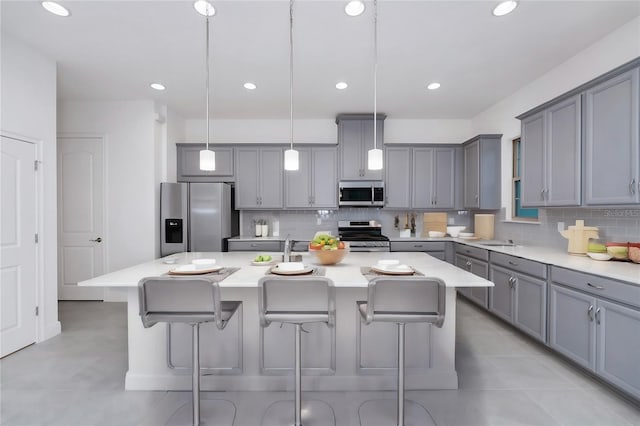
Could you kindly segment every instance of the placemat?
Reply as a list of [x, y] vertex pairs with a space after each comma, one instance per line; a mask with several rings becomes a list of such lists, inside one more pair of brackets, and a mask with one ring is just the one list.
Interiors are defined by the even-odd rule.
[[220, 282], [239, 270], [239, 267], [223, 267], [221, 270], [214, 272], [202, 274], [178, 275], [171, 274], [167, 273], [163, 275], [174, 277], [204, 277], [215, 280], [215, 281]]
[[414, 269], [414, 274], [410, 275], [397, 275], [383, 274], [373, 270], [370, 267], [366, 266], [360, 268], [361, 274], [368, 280], [378, 277], [382, 276], [387, 277], [400, 278], [407, 277], [424, 276], [424, 274]]
[[271, 272], [271, 268], [269, 268], [265, 274], [265, 275], [270, 276], [276, 276], [284, 278], [295, 277], [319, 276], [325, 276], [326, 271], [326, 267], [314, 266], [314, 270], [312, 272], [305, 274], [289, 275], [285, 275], [275, 274]]

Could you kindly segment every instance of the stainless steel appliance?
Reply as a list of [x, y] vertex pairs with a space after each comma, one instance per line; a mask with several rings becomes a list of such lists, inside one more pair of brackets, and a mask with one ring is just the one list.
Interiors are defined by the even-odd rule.
[[366, 207], [380, 207], [384, 206], [384, 181], [341, 181], [339, 184], [339, 206]]
[[161, 255], [165, 256], [174, 253], [186, 251], [226, 251], [226, 239], [238, 234], [239, 224], [239, 216], [233, 205], [232, 186], [225, 183], [161, 183], [160, 205], [161, 225], [160, 233], [161, 239]]
[[338, 226], [338, 232], [341, 241], [349, 242], [350, 251], [359, 252], [386, 252], [390, 251], [390, 247], [389, 238], [381, 234], [382, 225], [375, 221], [339, 221]]

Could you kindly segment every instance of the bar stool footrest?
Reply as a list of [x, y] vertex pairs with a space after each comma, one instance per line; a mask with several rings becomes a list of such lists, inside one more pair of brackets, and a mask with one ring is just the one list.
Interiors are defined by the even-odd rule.
[[[326, 402], [317, 400], [304, 400], [302, 403], [301, 417], [303, 426], [335, 426], [336, 424], [334, 411]], [[269, 406], [262, 419], [262, 426], [289, 426], [294, 424], [294, 400], [288, 400], [286, 401], [277, 401]]]
[[[361, 404], [358, 411], [361, 426], [397, 426], [397, 401], [390, 399], [380, 399], [378, 400], [368, 400]], [[421, 405], [413, 401], [405, 399], [404, 410], [405, 417], [404, 426], [436, 426], [435, 422], [427, 410]]]
[[[236, 407], [232, 402], [225, 400], [217, 400], [200, 399], [200, 426], [232, 426], [236, 415]], [[192, 403], [190, 400], [184, 404], [175, 411], [166, 423], [166, 426], [193, 426]]]

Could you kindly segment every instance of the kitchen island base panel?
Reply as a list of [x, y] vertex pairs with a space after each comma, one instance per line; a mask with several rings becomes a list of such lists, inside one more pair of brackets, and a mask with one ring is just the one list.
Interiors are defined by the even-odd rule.
[[[356, 302], [366, 299], [366, 288], [358, 287], [336, 289], [336, 328], [330, 332], [322, 333], [322, 326], [303, 336], [303, 390], [308, 391], [336, 391], [396, 390], [396, 342], [387, 329], [376, 330], [362, 326]], [[202, 384], [202, 391], [292, 391], [290, 359], [292, 355], [285, 335], [273, 324], [265, 330], [272, 328], [275, 334], [261, 334], [257, 305], [257, 288], [221, 287], [222, 299], [242, 301], [242, 307], [236, 314], [239, 319], [206, 339], [219, 337], [220, 344], [201, 344]], [[188, 351], [191, 343], [175, 329], [170, 341], [185, 347], [170, 347], [166, 327], [143, 328], [138, 311], [138, 288], [128, 288], [128, 339], [129, 367], [124, 385], [127, 390], [190, 390], [191, 375], [187, 364], [175, 369], [176, 360], [184, 359], [181, 350]], [[430, 327], [407, 330], [407, 363], [405, 384], [407, 390], [458, 389], [458, 378], [455, 369], [455, 343], [456, 293], [454, 287], [446, 289], [446, 317], [442, 328]], [[261, 340], [273, 335], [278, 335], [283, 347], [280, 354], [273, 349], [278, 345], [261, 344]], [[305, 356], [305, 339], [310, 346], [324, 349]], [[288, 334], [293, 346], [293, 333]], [[169, 358], [174, 363], [173, 369], [168, 362]]]

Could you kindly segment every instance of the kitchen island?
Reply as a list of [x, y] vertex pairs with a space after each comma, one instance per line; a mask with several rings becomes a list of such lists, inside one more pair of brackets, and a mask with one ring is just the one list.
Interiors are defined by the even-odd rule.
[[[128, 368], [125, 385], [127, 390], [189, 390], [191, 385], [190, 364], [190, 327], [180, 324], [171, 325], [158, 324], [148, 329], [143, 328], [138, 311], [138, 281], [144, 277], [161, 275], [196, 258], [215, 258], [219, 266], [241, 268], [220, 283], [222, 299], [242, 301], [242, 305], [225, 330], [217, 330], [213, 324], [204, 324], [201, 328], [202, 390], [291, 390], [293, 385], [290, 375], [293, 369], [293, 326], [273, 324], [265, 329], [259, 325], [257, 281], [268, 271], [269, 266], [252, 266], [251, 262], [257, 253], [181, 253], [114, 272], [79, 283], [80, 286], [128, 287]], [[302, 350], [303, 386], [304, 390], [391, 390], [396, 388], [396, 326], [389, 323], [362, 324], [355, 302], [366, 299], [367, 279], [361, 274], [360, 267], [374, 265], [380, 259], [397, 259], [427, 276], [441, 278], [446, 284], [446, 314], [443, 328], [438, 328], [425, 324], [408, 324], [406, 331], [406, 389], [457, 389], [458, 383], [455, 367], [456, 287], [491, 287], [491, 282], [423, 253], [349, 253], [340, 264], [325, 267], [325, 276], [334, 282], [336, 289], [336, 326], [331, 328], [323, 324], [305, 325]], [[305, 253], [302, 260], [306, 264], [315, 264], [315, 258]]]

